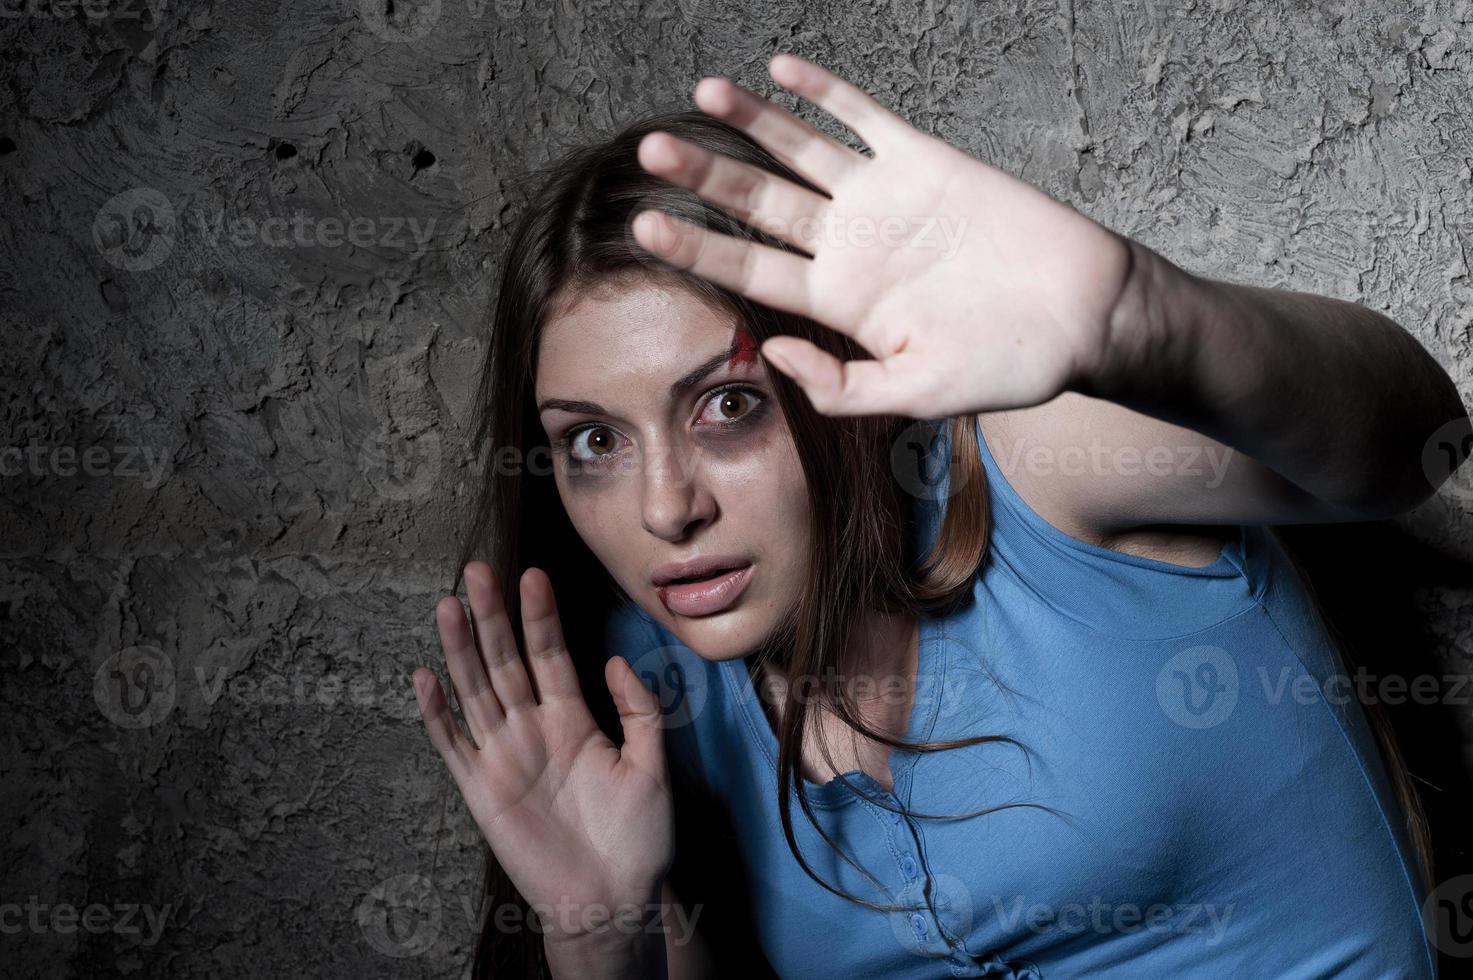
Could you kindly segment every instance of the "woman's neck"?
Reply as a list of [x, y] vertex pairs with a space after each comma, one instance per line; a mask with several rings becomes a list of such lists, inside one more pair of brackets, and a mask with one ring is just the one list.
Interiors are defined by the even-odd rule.
[[[852, 648], [839, 666], [831, 671], [834, 683], [843, 686], [854, 712], [868, 726], [898, 739], [905, 736], [913, 702], [918, 661], [919, 621], [913, 616], [872, 612], [852, 631]], [[873, 776], [882, 786], [889, 787], [888, 746], [863, 739], [836, 716], [823, 708], [817, 693], [825, 689], [824, 676], [793, 679], [785, 666], [770, 661], [764, 667], [764, 676], [758, 679], [764, 708], [775, 730], [779, 727], [789, 684], [797, 684], [798, 695], [807, 701], [809, 734], [823, 738], [829, 747], [835, 765], [828, 767], [810, 737], [805, 739], [804, 776], [822, 783], [838, 773], [859, 769]]]

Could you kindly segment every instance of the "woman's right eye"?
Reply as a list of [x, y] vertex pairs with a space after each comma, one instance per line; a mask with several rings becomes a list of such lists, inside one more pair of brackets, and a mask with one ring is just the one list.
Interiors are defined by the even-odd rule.
[[602, 425], [590, 425], [572, 431], [564, 436], [561, 442], [565, 447], [570, 458], [581, 463], [598, 463], [615, 452], [617, 435], [612, 429]]

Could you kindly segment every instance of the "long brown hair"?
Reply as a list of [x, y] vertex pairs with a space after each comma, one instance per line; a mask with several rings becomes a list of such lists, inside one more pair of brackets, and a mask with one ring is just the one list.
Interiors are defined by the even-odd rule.
[[[694, 110], [649, 115], [604, 141], [574, 149], [531, 175], [537, 182], [504, 256], [489, 346], [481, 370], [471, 437], [484, 465], [452, 590], [458, 592], [464, 564], [479, 555], [493, 566], [520, 645], [519, 572], [534, 565], [548, 573], [557, 597], [577, 597], [578, 616], [564, 616], [564, 631], [586, 693], [602, 691], [602, 624], [623, 595], [577, 534], [561, 505], [533, 398], [540, 333], [560, 300], [600, 284], [646, 277], [680, 284], [748, 330], [757, 343], [778, 333], [799, 336], [845, 360], [869, 356], [845, 336], [802, 317], [771, 309], [659, 261], [635, 242], [629, 226], [638, 211], [656, 208], [722, 234], [786, 249], [788, 245], [738, 221], [693, 193], [648, 174], [636, 161], [641, 137], [657, 129], [822, 193], [740, 130]], [[892, 447], [917, 420], [896, 416], [824, 417], [791, 380], [775, 369], [768, 374], [800, 459], [811, 502], [810, 581], [792, 613], [749, 659], [755, 670], [777, 657], [790, 678], [823, 678], [813, 701], [877, 744], [926, 753], [986, 742], [1018, 743], [1002, 734], [915, 744], [871, 728], [859, 715], [841, 682], [853, 631], [867, 609], [915, 616], [945, 610], [968, 595], [989, 543], [986, 481], [971, 415], [938, 421], [935, 433], [949, 442], [950, 486], [983, 489], [950, 495], [934, 546], [927, 556], [909, 555], [905, 526], [914, 502], [891, 469]], [[500, 933], [493, 926], [493, 910], [514, 904], [528, 923], [528, 907], [487, 847], [479, 939], [472, 974], [475, 978], [547, 976], [543, 944], [524, 930]], [[826, 889], [872, 909], [897, 909], [844, 894], [821, 879], [801, 853], [794, 835], [787, 788], [791, 785], [808, 820], [845, 860], [878, 885], [818, 825], [798, 772], [811, 701], [791, 685], [777, 726], [780, 817], [788, 845], [805, 872]], [[608, 697], [588, 699], [598, 724], [617, 744], [621, 732]], [[1009, 803], [976, 813], [1016, 806], [1050, 809], [1031, 803]]]

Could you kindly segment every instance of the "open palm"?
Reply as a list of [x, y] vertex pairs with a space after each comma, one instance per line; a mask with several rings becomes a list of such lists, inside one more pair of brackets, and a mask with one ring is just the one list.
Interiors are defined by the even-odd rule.
[[664, 751], [659, 698], [646, 689], [622, 657], [610, 657], [604, 671], [624, 726], [625, 744], [617, 748], [598, 728], [582, 696], [563, 636], [548, 576], [539, 569], [528, 569], [520, 582], [524, 632], [532, 677], [524, 667], [491, 568], [475, 561], [465, 569], [466, 588], [476, 626], [473, 635], [458, 597], [445, 597], [435, 610], [449, 669], [473, 743], [461, 733], [437, 679], [427, 667], [415, 671], [414, 682], [425, 727], [492, 851], [525, 899], [535, 908], [560, 906], [573, 912], [545, 924], [547, 942], [577, 938], [585, 910], [600, 908], [612, 912], [656, 899], [673, 855], [673, 807]]
[[768, 68], [777, 84], [814, 102], [860, 135], [874, 156], [852, 150], [780, 107], [720, 77], [704, 78], [694, 93], [700, 109], [741, 129], [825, 194], [659, 132], [644, 137], [638, 160], [648, 171], [689, 189], [738, 218], [804, 251], [801, 255], [712, 232], [653, 209], [638, 216], [632, 225], [637, 242], [661, 258], [768, 306], [801, 314], [851, 337], [874, 358], [845, 362], [796, 337], [766, 340], [762, 354], [802, 385], [817, 409], [828, 414], [896, 414], [932, 418], [1041, 404], [1061, 392], [1101, 356], [1112, 312], [1133, 266], [1129, 241], [1033, 187], [912, 126], [851, 84], [806, 60], [786, 54], [774, 58]]

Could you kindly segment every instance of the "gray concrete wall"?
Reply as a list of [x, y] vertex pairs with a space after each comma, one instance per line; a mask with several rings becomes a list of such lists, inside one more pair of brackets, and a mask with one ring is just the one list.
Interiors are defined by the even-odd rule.
[[[1440, 359], [1473, 402], [1473, 286], [1468, 267], [1473, 227], [1473, 6], [1468, 1], [995, 3], [775, 2], [532, 3], [515, 0], [208, 2], [5, 0], [0, 27], [0, 276], [3, 446], [24, 451], [5, 460], [0, 569], [1, 903], [18, 907], [0, 941], [8, 976], [458, 976], [468, 965], [480, 841], [421, 730], [407, 674], [438, 658], [431, 607], [446, 586], [473, 477], [466, 437], [468, 391], [483, 348], [495, 266], [524, 193], [522, 170], [650, 110], [686, 106], [701, 75], [723, 74], [768, 93], [765, 60], [778, 49], [808, 55], [852, 78], [919, 125], [1040, 186], [1198, 273], [1355, 299], [1400, 321]], [[1473, 653], [1473, 479], [1464, 474], [1350, 558], [1412, 622], [1407, 656], [1427, 672], [1467, 674]], [[1415, 715], [1453, 793], [1473, 765], [1473, 710], [1464, 703]], [[1467, 852], [1444, 832], [1441, 846], [1455, 865]]]

